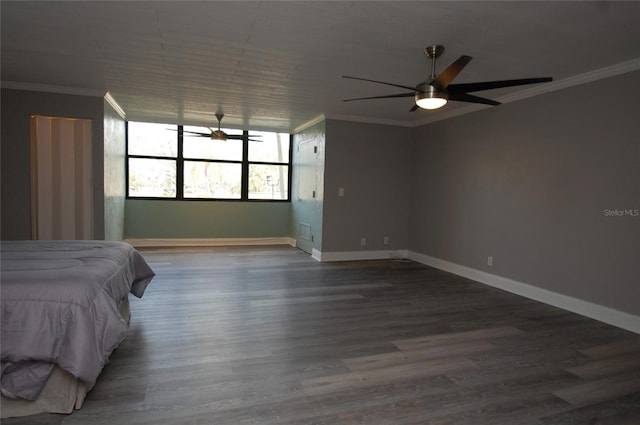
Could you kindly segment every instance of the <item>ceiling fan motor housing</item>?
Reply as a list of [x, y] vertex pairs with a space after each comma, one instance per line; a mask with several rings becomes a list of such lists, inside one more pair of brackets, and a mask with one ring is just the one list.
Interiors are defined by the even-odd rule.
[[227, 134], [220, 130], [213, 130], [210, 137], [213, 140], [226, 141], [227, 139]]
[[449, 96], [446, 90], [439, 90], [435, 87], [431, 85], [427, 82], [419, 83], [416, 88], [419, 90], [415, 94], [415, 99], [417, 103], [420, 99], [436, 98], [444, 99], [448, 100]]

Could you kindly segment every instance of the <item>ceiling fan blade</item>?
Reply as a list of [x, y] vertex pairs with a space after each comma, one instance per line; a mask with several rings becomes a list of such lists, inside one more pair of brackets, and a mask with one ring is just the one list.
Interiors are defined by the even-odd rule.
[[183, 130], [183, 133], [188, 133], [203, 137], [210, 137], [211, 135], [211, 133], [204, 133], [191, 131], [185, 130]]
[[487, 90], [501, 88], [546, 82], [552, 81], [552, 77], [544, 77], [542, 78], [530, 78], [524, 79], [504, 80], [485, 82], [472, 83], [452, 84], [446, 89], [451, 93], [464, 93]]
[[[226, 134], [227, 139], [230, 140], [243, 140], [244, 136], [245, 135], [234, 135]], [[262, 135], [249, 135], [250, 139], [248, 140], [252, 140], [251, 137], [262, 137]], [[208, 134], [205, 136], [209, 137], [212, 135]], [[258, 141], [260, 142], [263, 140], [255, 140], [254, 138], [254, 141]], [[200, 134], [205, 135], [204, 133], [198, 133]]]
[[437, 76], [430, 84], [439, 89], [442, 90], [446, 89], [449, 85], [471, 60], [473, 57], [463, 55], [450, 65]]
[[386, 85], [395, 87], [402, 88], [414, 91], [414, 92], [419, 90], [415, 87], [386, 82], [381, 81], [362, 78], [349, 76], [341, 76], [344, 78], [352, 79], [371, 82]]
[[409, 92], [407, 93], [402, 93], [389, 95], [385, 95], [369, 97], [356, 98], [348, 99], [344, 99], [343, 102], [346, 102], [360, 100], [375, 99], [394, 98], [407, 97], [411, 97], [415, 95], [415, 92]]
[[472, 103], [484, 104], [489, 105], [496, 106], [501, 104], [501, 103], [493, 100], [484, 98], [477, 96], [471, 95], [467, 93], [453, 93], [449, 92], [449, 99], [451, 100]]
[[248, 141], [259, 142], [263, 142], [263, 140], [253, 139], [249, 138]]
[[415, 105], [408, 111], [413, 112], [414, 112], [419, 108], [417, 104], [413, 104]]

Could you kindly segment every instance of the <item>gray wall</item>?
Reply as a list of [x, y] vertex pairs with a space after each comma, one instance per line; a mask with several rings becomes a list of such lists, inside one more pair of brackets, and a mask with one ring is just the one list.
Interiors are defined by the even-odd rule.
[[[323, 252], [333, 252], [367, 250], [406, 249], [412, 176], [412, 128], [351, 122], [329, 119], [326, 123], [327, 144], [326, 148], [325, 169]], [[387, 235], [390, 239], [391, 246], [384, 246], [383, 239]], [[360, 242], [364, 236], [367, 242], [363, 248]], [[339, 188], [344, 188], [344, 196], [339, 196]]]
[[125, 167], [125, 156], [126, 142], [125, 121], [106, 100], [104, 106], [104, 199], [105, 221], [105, 240], [122, 240], [124, 236], [124, 221], [126, 188]]
[[[637, 95], [640, 84], [640, 72], [635, 72], [559, 91], [425, 126], [416, 130], [414, 185], [409, 233], [409, 247], [413, 251], [637, 315], [640, 310], [640, 218], [634, 214], [640, 207], [640, 122], [638, 118]], [[617, 210], [631, 213], [620, 216], [608, 216], [606, 210]], [[487, 256], [494, 256], [493, 267], [487, 265]]]
[[30, 134], [29, 119], [32, 114], [38, 115], [93, 119], [92, 127], [93, 153], [94, 221], [94, 238], [104, 239], [103, 130], [103, 97], [97, 97], [49, 93], [8, 89], [1, 90], [1, 216], [1, 238], [6, 240], [31, 239], [30, 165]]
[[125, 204], [125, 237], [130, 238], [244, 238], [289, 237], [290, 204], [285, 202], [242, 202], [138, 200], [128, 199]]

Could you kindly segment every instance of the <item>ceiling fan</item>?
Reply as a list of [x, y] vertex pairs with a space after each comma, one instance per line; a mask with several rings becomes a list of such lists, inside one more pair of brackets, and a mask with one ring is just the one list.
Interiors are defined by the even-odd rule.
[[436, 76], [435, 71], [436, 60], [444, 51], [444, 45], [433, 45], [425, 48], [424, 53], [432, 60], [431, 67], [431, 73], [428, 79], [414, 86], [405, 85], [349, 76], [342, 76], [345, 78], [365, 81], [412, 90], [409, 92], [387, 95], [348, 99], [342, 100], [346, 102], [358, 100], [408, 97], [414, 97], [416, 103], [409, 111], [414, 111], [419, 108], [428, 109], [437, 109], [445, 105], [448, 100], [497, 106], [501, 102], [469, 94], [473, 92], [508, 87], [546, 82], [552, 81], [552, 77], [519, 79], [457, 84], [450, 84], [470, 61], [472, 57], [463, 55]]
[[[228, 135], [221, 130], [221, 121], [224, 116], [224, 113], [217, 112], [215, 115], [218, 121], [218, 129], [216, 130], [210, 128], [211, 133], [196, 132], [192, 131], [184, 130], [185, 133], [189, 133], [201, 137], [208, 137], [213, 140], [225, 141], [229, 139], [233, 139], [242, 140], [244, 136], [242, 135]], [[260, 140], [249, 138], [248, 141], [263, 142]], [[262, 137], [259, 135], [249, 135], [249, 137]]]

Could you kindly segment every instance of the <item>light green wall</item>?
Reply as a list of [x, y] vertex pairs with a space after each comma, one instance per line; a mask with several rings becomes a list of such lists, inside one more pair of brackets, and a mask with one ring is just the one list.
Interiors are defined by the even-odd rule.
[[126, 142], [125, 121], [106, 100], [104, 106], [104, 178], [105, 240], [122, 240], [124, 236], [124, 220], [126, 187], [125, 170], [125, 150]]
[[124, 228], [125, 238], [247, 238], [290, 237], [290, 204], [286, 202], [239, 202], [203, 201], [135, 200], [130, 199], [125, 202], [125, 224]]

